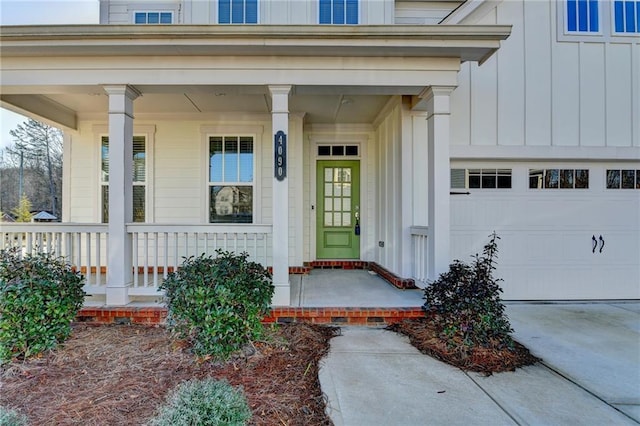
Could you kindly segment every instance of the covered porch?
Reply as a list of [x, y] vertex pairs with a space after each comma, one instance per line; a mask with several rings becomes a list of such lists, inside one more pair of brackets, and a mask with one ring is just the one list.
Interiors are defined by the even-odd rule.
[[[509, 34], [508, 26], [379, 26], [337, 27], [297, 26], [205, 27], [195, 26], [112, 26], [38, 27], [3, 27], [2, 34], [1, 105], [65, 129], [63, 220], [61, 224], [0, 224], [0, 247], [18, 246], [21, 252], [48, 251], [64, 257], [86, 276], [86, 292], [106, 306], [125, 306], [154, 298], [161, 281], [187, 257], [222, 250], [249, 253], [250, 259], [272, 269], [276, 288], [273, 306], [296, 306], [296, 292], [289, 274], [320, 258], [318, 251], [318, 211], [324, 199], [316, 170], [327, 147], [327, 160], [344, 161], [332, 147], [355, 147], [360, 179], [359, 203], [331, 212], [343, 215], [356, 254], [347, 259], [373, 262], [398, 277], [421, 283], [443, 271], [449, 264], [449, 126], [450, 98], [461, 62], [486, 60]], [[217, 180], [209, 176], [212, 135], [252, 136], [252, 208], [249, 223], [211, 223], [211, 191]], [[131, 155], [136, 137], [146, 138], [144, 182], [135, 180]], [[135, 191], [145, 200], [143, 222], [133, 220]], [[100, 161], [105, 139], [108, 143], [108, 180]]]

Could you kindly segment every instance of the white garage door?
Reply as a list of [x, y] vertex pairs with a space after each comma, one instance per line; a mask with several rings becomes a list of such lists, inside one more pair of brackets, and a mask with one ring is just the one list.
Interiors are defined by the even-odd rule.
[[[610, 179], [616, 175], [607, 170], [640, 168], [635, 165], [596, 165], [590, 164], [555, 166], [530, 163], [512, 166], [501, 164], [499, 168], [512, 170], [512, 188], [452, 189], [461, 192], [469, 191], [469, 195], [451, 195], [451, 236], [452, 258], [471, 261], [470, 255], [481, 251], [491, 232], [495, 230], [500, 237], [497, 276], [503, 278], [504, 300], [640, 299], [640, 184], [631, 189], [607, 189], [607, 175]], [[551, 179], [542, 177], [540, 188], [531, 188], [537, 170], [589, 170], [589, 189], [545, 188], [545, 178], [548, 186], [555, 186], [555, 171]], [[469, 172], [480, 170], [466, 167], [467, 187], [469, 182]], [[452, 167], [458, 171], [461, 165], [454, 163]]]

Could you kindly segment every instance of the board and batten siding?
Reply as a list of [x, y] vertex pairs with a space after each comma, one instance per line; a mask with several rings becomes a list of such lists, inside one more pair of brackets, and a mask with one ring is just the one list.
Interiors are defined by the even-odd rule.
[[612, 42], [601, 41], [596, 37], [587, 41], [558, 41], [557, 4], [552, 1], [505, 1], [481, 20], [480, 24], [513, 24], [511, 36], [502, 43], [498, 52], [481, 65], [474, 63], [463, 63], [459, 76], [459, 85], [452, 95], [452, 144], [463, 146], [552, 146], [575, 147], [640, 147], [640, 37], [630, 37]]

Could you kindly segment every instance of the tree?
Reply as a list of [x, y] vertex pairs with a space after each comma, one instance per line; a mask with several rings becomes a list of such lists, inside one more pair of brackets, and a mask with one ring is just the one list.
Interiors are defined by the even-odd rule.
[[3, 206], [17, 206], [21, 197], [25, 195], [30, 199], [37, 210], [48, 210], [54, 215], [58, 216], [61, 209], [62, 151], [62, 134], [60, 130], [32, 119], [28, 119], [9, 132], [14, 139], [14, 144], [6, 149], [1, 167], [2, 177], [2, 189], [0, 194]]
[[23, 195], [20, 200], [19, 204], [17, 208], [12, 211], [16, 217], [16, 222], [31, 222], [32, 218], [31, 209], [32, 206], [31, 203], [27, 197]]

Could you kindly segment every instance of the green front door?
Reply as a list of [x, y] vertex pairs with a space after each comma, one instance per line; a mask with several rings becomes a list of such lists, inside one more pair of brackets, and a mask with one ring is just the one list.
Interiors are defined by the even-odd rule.
[[317, 161], [317, 254], [317, 259], [360, 259], [360, 240], [358, 227], [360, 218], [360, 180], [359, 161]]

